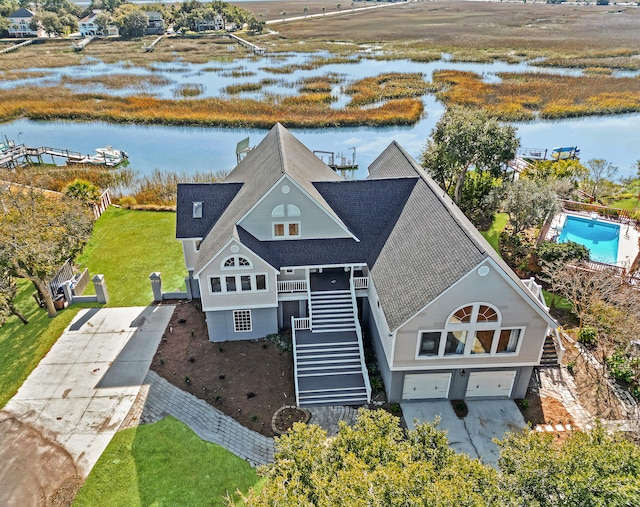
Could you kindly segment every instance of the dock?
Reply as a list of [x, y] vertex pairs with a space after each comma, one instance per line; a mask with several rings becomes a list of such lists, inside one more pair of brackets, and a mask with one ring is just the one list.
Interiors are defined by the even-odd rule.
[[262, 55], [267, 53], [266, 49], [258, 46], [235, 35], [228, 32], [227, 36], [231, 38], [237, 42], [241, 45], [250, 49], [256, 54]]
[[0, 51], [0, 54], [3, 54], [11, 52], [16, 50], [22, 47], [29, 45], [33, 43], [34, 39], [30, 39], [25, 41], [11, 46]]
[[84, 155], [78, 152], [50, 147], [30, 147], [23, 145], [17, 145], [12, 141], [10, 141], [0, 146], [0, 168], [7, 168], [11, 169], [24, 166], [28, 164], [44, 164], [42, 156], [47, 155], [52, 156], [52, 162], [55, 163], [54, 157], [62, 158], [67, 163], [104, 165], [111, 166], [118, 165], [113, 160], [106, 156], [95, 155], [95, 156]]
[[149, 45], [144, 44], [144, 51], [147, 52], [151, 52], [154, 50], [155, 46], [164, 36], [165, 35], [160, 35]]
[[84, 49], [94, 38], [94, 36], [88, 36], [78, 43], [72, 42], [72, 46], [75, 51], [80, 51]]
[[[340, 153], [336, 155], [335, 152], [316, 150], [312, 151], [319, 159], [335, 171], [354, 171], [358, 169], [358, 165], [355, 160], [356, 156], [356, 148], [352, 146], [353, 153], [351, 159], [348, 158]], [[325, 155], [327, 156], [325, 161]]]

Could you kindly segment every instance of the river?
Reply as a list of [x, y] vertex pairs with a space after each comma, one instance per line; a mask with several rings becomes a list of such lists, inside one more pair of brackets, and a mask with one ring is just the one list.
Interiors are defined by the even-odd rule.
[[[263, 129], [235, 129], [187, 127], [122, 125], [99, 122], [35, 121], [22, 119], [0, 125], [0, 135], [29, 146], [46, 146], [93, 154], [95, 148], [110, 145], [128, 152], [131, 167], [142, 173], [149, 173], [155, 169], [187, 172], [204, 171], [230, 171], [236, 164], [235, 147], [237, 142], [248, 136], [252, 146], [258, 143], [267, 131]], [[488, 64], [470, 64], [450, 62], [446, 59], [429, 63], [402, 61], [393, 62], [364, 59], [350, 63], [325, 65], [313, 70], [298, 70], [285, 76], [269, 73], [269, 67], [297, 64], [307, 59], [310, 55], [292, 54], [285, 58], [241, 59], [226, 63], [211, 62], [205, 65], [184, 63], [158, 64], [151, 70], [122, 65], [107, 66], [101, 63], [61, 69], [48, 69], [40, 84], [57, 84], [63, 76], [85, 77], [107, 72], [161, 75], [169, 80], [166, 85], [151, 87], [150, 92], [159, 97], [170, 97], [181, 84], [199, 84], [203, 89], [202, 97], [221, 96], [227, 84], [257, 82], [267, 78], [285, 79], [289, 84], [306, 77], [336, 73], [351, 81], [401, 68], [403, 72], [421, 72], [428, 81], [435, 69], [469, 70], [479, 73], [488, 81], [499, 79], [497, 72], [520, 72], [533, 69], [526, 64], [510, 64], [499, 62]], [[581, 150], [581, 159], [602, 158], [618, 166], [621, 175], [630, 176], [636, 173], [635, 163], [640, 159], [640, 114], [597, 116], [565, 120], [516, 123], [522, 147], [548, 149], [559, 146], [578, 146]], [[351, 159], [354, 151], [359, 168], [353, 177], [366, 178], [368, 166], [393, 139], [418, 160], [429, 135], [445, 107], [430, 94], [423, 98], [426, 115], [416, 124], [410, 127], [290, 129], [311, 150], [331, 151]], [[241, 96], [259, 98], [261, 93], [293, 94], [296, 89], [281, 82], [264, 88], [262, 92]], [[337, 105], [341, 107], [348, 98], [336, 87]], [[581, 71], [557, 69], [534, 69], [540, 71], [575, 74]], [[250, 71], [250, 76], [232, 77], [230, 73], [235, 70]], [[95, 90], [121, 94], [141, 92], [126, 89], [120, 90]], [[0, 86], [21, 86], [19, 81], [5, 82]]]

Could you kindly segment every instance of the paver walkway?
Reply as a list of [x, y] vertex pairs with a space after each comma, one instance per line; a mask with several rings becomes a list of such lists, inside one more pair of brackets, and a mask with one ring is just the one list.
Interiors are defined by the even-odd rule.
[[[189, 426], [201, 439], [220, 445], [241, 458], [246, 460], [253, 466], [261, 465], [273, 462], [274, 448], [274, 439], [262, 435], [247, 428], [204, 401], [178, 388], [150, 370], [146, 375], [144, 389], [141, 393], [138, 405], [141, 412], [140, 419], [146, 423], [156, 422], [169, 414]], [[312, 416], [309, 422], [321, 426], [331, 435], [336, 435], [340, 420], [350, 425], [354, 425], [358, 410], [349, 407], [335, 406], [337, 407], [313, 407], [308, 409]]]
[[577, 388], [571, 375], [564, 366], [556, 368], [540, 368], [540, 387], [539, 392], [541, 397], [550, 396], [560, 400], [571, 416], [578, 427], [583, 430], [590, 429], [594, 424], [595, 420], [583, 406], [581, 405], [576, 396]]

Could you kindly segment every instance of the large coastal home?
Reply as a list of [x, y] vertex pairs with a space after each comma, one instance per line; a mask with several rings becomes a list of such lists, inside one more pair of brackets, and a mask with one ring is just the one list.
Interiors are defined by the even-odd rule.
[[42, 37], [46, 36], [46, 32], [39, 25], [36, 31], [30, 28], [30, 24], [34, 15], [32, 11], [24, 8], [20, 8], [7, 16], [9, 22], [8, 33], [9, 37], [16, 37], [20, 38], [25, 37]]
[[118, 28], [112, 24], [107, 26], [104, 31], [96, 22], [98, 17], [102, 12], [99, 8], [94, 10], [78, 22], [80, 34], [85, 37], [90, 36], [117, 36], [119, 33]]
[[158, 35], [163, 34], [165, 30], [165, 26], [164, 21], [160, 12], [156, 11], [147, 11], [143, 14], [145, 14], [147, 18], [147, 25], [144, 31], [144, 35]]
[[391, 143], [370, 166], [367, 180], [348, 181], [342, 178], [278, 123], [222, 182], [178, 185], [177, 238], [182, 241], [191, 293], [201, 299], [211, 341], [256, 339], [289, 327], [292, 332], [296, 396], [298, 405], [339, 404], [358, 405], [370, 400], [371, 390], [364, 359], [363, 336], [375, 349], [389, 401], [494, 397], [523, 398], [534, 368], [540, 364], [545, 341], [555, 327], [533, 279], [523, 282], [514, 274], [443, 191], [397, 143]]

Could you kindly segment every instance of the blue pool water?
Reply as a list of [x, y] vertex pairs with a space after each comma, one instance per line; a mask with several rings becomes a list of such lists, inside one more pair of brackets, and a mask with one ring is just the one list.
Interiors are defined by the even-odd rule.
[[557, 242], [561, 243], [572, 241], [585, 246], [589, 249], [591, 259], [597, 261], [612, 264], [617, 263], [617, 258], [620, 229], [620, 225], [594, 219], [577, 217], [568, 215]]

